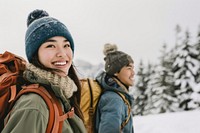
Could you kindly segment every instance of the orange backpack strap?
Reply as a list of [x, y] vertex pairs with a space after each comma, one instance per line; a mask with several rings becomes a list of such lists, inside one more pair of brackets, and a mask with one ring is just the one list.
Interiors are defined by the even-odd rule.
[[47, 105], [49, 109], [49, 120], [47, 126], [46, 133], [61, 133], [62, 131], [63, 121], [68, 118], [70, 118], [74, 116], [74, 111], [73, 107], [70, 111], [63, 115], [62, 107], [59, 101], [51, 91], [47, 91], [43, 86], [39, 86], [39, 84], [33, 84], [26, 86], [22, 86], [23, 89], [18, 93], [11, 107], [12, 107], [19, 97], [24, 94], [31, 93], [35, 93], [41, 96]]

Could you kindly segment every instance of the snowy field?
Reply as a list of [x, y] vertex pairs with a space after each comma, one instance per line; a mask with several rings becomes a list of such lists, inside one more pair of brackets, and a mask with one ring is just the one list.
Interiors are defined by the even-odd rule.
[[134, 119], [134, 129], [135, 133], [200, 133], [200, 110], [195, 110], [197, 111], [180, 112], [176, 113], [168, 113], [156, 115], [140, 116], [136, 116], [132, 119]]

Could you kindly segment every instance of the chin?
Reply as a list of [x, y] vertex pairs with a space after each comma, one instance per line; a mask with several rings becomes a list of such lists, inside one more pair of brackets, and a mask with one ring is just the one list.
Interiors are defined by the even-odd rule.
[[65, 71], [62, 71], [58, 72], [54, 72], [58, 75], [60, 76], [64, 76], [63, 77], [68, 75], [68, 73], [63, 72]]
[[135, 83], [130, 83], [129, 86], [133, 86], [134, 84]]

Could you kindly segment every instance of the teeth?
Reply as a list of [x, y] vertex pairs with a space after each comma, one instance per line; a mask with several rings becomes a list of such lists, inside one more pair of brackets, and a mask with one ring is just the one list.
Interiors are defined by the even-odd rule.
[[55, 62], [54, 65], [65, 65], [67, 63], [65, 62]]

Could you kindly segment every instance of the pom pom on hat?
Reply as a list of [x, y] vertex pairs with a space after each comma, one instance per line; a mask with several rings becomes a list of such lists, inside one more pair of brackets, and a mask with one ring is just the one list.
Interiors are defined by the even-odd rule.
[[28, 27], [26, 32], [25, 39], [26, 55], [30, 63], [31, 61], [32, 63], [32, 58], [37, 52], [39, 48], [44, 42], [50, 38], [57, 36], [62, 36], [66, 38], [70, 43], [71, 48], [74, 54], [74, 44], [73, 39], [70, 33], [67, 28], [63, 23], [56, 19], [49, 16], [49, 15], [46, 11], [42, 10], [36, 9], [29, 14], [27, 20], [27, 25]]
[[133, 63], [133, 60], [130, 55], [127, 54], [121, 51], [118, 51], [117, 45], [116, 44], [112, 44], [108, 43], [104, 45], [104, 49], [103, 52], [105, 56], [104, 61], [105, 59], [105, 70], [109, 75], [113, 76], [116, 73], [121, 71], [119, 70], [123, 69], [121, 68], [128, 65], [131, 63]]
[[104, 46], [104, 48], [103, 52], [105, 56], [109, 53], [110, 53], [114, 52], [118, 50], [117, 45], [115, 44], [106, 43]]
[[46, 16], [50, 16], [49, 15], [46, 11], [37, 9], [35, 10], [31, 13], [28, 15], [27, 22], [27, 27], [35, 20]]

